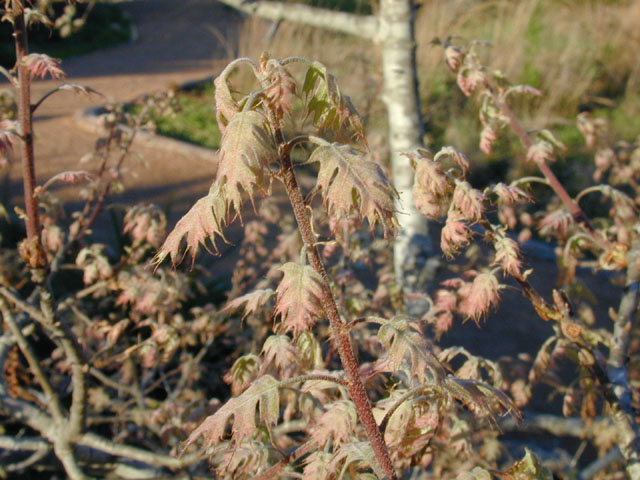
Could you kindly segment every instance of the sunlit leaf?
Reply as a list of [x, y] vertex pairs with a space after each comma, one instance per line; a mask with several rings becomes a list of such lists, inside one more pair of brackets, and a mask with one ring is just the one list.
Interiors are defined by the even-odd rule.
[[378, 340], [388, 349], [377, 367], [383, 371], [395, 372], [403, 369], [408, 370], [410, 377], [420, 382], [424, 382], [426, 373], [430, 372], [433, 378], [438, 381], [444, 377], [444, 371], [438, 360], [431, 352], [431, 348], [417, 321], [409, 317], [403, 316], [397, 316], [389, 320], [384, 320], [377, 334]]
[[250, 314], [254, 313], [270, 299], [275, 292], [271, 289], [258, 289], [238, 297], [227, 303], [223, 309], [224, 312], [233, 312], [244, 307], [243, 315], [242, 318], [244, 319]]
[[309, 159], [310, 163], [316, 161], [320, 163], [317, 184], [321, 191], [325, 205], [330, 215], [341, 218], [356, 213], [368, 220], [371, 228], [379, 221], [382, 225], [386, 235], [393, 233], [396, 223], [394, 207], [394, 199], [398, 196], [396, 191], [378, 164], [365, 158], [362, 154], [348, 145], [328, 144], [316, 147]]
[[318, 318], [322, 316], [321, 298], [322, 294], [322, 277], [310, 266], [289, 262], [278, 269], [285, 273], [277, 289], [276, 313], [281, 315], [284, 332], [291, 331], [296, 335], [311, 328]]
[[[223, 192], [219, 187], [213, 186], [207, 196], [202, 198], [180, 219], [159, 250], [154, 260], [154, 264], [160, 264], [169, 255], [174, 265], [180, 263], [185, 255], [190, 252], [193, 264], [198, 250], [201, 245], [206, 248], [208, 240], [213, 248], [217, 252], [215, 237], [219, 236], [226, 241], [223, 231], [226, 224], [226, 202]], [[183, 239], [185, 240], [183, 249]]]
[[280, 402], [279, 383], [272, 376], [266, 375], [256, 380], [248, 389], [239, 396], [231, 399], [215, 413], [207, 418], [191, 433], [186, 442], [185, 449], [195, 442], [200, 437], [204, 437], [207, 445], [217, 444], [223, 437], [228, 423], [233, 416], [232, 438], [233, 442], [240, 442], [244, 436], [249, 436], [255, 432], [257, 426], [256, 421], [256, 408], [258, 412], [258, 417], [260, 422], [268, 427], [275, 425], [279, 417], [279, 406]]
[[230, 212], [228, 207], [233, 206], [236, 212], [240, 213], [242, 204], [241, 188], [252, 200], [255, 186], [267, 191], [269, 180], [266, 172], [269, 168], [269, 164], [277, 159], [278, 152], [273, 138], [269, 131], [265, 117], [256, 111], [244, 111], [235, 114], [231, 119], [220, 141], [219, 160], [216, 184], [225, 187], [226, 197], [226, 213]]

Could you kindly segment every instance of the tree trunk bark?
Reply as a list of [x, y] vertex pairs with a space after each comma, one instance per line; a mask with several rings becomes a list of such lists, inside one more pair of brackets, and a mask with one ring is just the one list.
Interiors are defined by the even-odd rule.
[[413, 151], [422, 146], [423, 129], [419, 100], [415, 51], [414, 20], [415, 12], [412, 0], [381, 0], [379, 19], [379, 42], [381, 46], [384, 81], [384, 101], [387, 107], [389, 124], [389, 139], [393, 182], [400, 195], [397, 205], [399, 227], [399, 235], [394, 244], [394, 268], [397, 278], [408, 291], [424, 290], [425, 285], [429, 279], [427, 264], [427, 259], [433, 255], [428, 235], [427, 220], [415, 209], [412, 193], [414, 174], [408, 158], [402, 153]]

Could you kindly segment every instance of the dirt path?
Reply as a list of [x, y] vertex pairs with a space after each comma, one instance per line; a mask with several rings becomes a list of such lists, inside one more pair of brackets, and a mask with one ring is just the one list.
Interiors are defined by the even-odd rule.
[[[217, 2], [198, 0], [147, 0], [120, 3], [130, 16], [139, 34], [134, 42], [65, 60], [62, 65], [67, 73], [67, 80], [90, 86], [103, 94], [107, 100], [128, 101], [140, 94], [165, 89], [172, 85], [212, 75], [225, 63], [228, 47], [233, 43], [241, 18]], [[78, 160], [86, 153], [92, 151], [96, 136], [76, 126], [73, 116], [80, 109], [105, 103], [105, 98], [96, 97], [90, 98], [66, 92], [52, 96], [37, 110], [35, 118], [37, 174], [39, 184], [57, 172], [78, 168]], [[137, 147], [136, 151], [140, 152], [149, 163], [149, 168], [136, 167], [126, 182], [127, 192], [123, 199], [130, 201], [143, 200], [164, 204], [168, 201], [181, 204], [197, 195], [203, 194], [211, 181], [213, 170], [212, 163], [150, 147]], [[20, 164], [16, 161], [10, 173], [12, 197], [21, 196]], [[58, 82], [40, 81], [33, 85], [33, 98], [37, 99]], [[75, 190], [68, 188], [60, 192], [66, 200], [74, 199]], [[222, 44], [221, 38], [228, 39], [229, 45]]]

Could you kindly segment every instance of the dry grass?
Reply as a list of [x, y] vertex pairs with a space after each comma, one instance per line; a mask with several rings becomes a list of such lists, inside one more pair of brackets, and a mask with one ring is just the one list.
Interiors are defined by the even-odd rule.
[[514, 81], [532, 83], [547, 94], [540, 110], [550, 115], [573, 115], [578, 104], [596, 100], [595, 96], [608, 96], [640, 90], [640, 64], [637, 59], [640, 48], [640, 0], [631, 0], [614, 2], [565, 0], [478, 1], [474, 0], [434, 0], [423, 4], [417, 23], [418, 59], [423, 83], [423, 95], [428, 96], [434, 87], [430, 79], [441, 77], [441, 50], [428, 45], [433, 38], [457, 35], [465, 39], [480, 39], [488, 41], [493, 45], [486, 51], [491, 64], [502, 71]]

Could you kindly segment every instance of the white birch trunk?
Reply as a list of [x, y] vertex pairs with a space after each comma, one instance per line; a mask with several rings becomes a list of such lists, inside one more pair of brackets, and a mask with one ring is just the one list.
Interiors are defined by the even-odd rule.
[[394, 245], [394, 268], [397, 278], [407, 290], [423, 289], [425, 282], [420, 276], [426, 273], [426, 260], [431, 255], [426, 219], [415, 210], [412, 192], [414, 173], [408, 158], [402, 153], [413, 151], [422, 145], [423, 132], [418, 91], [415, 51], [416, 47], [414, 32], [414, 12], [412, 0], [381, 0], [380, 7], [378, 40], [381, 46], [384, 81], [384, 100], [387, 107], [389, 124], [389, 139], [393, 182], [400, 195], [397, 206], [400, 229]]

